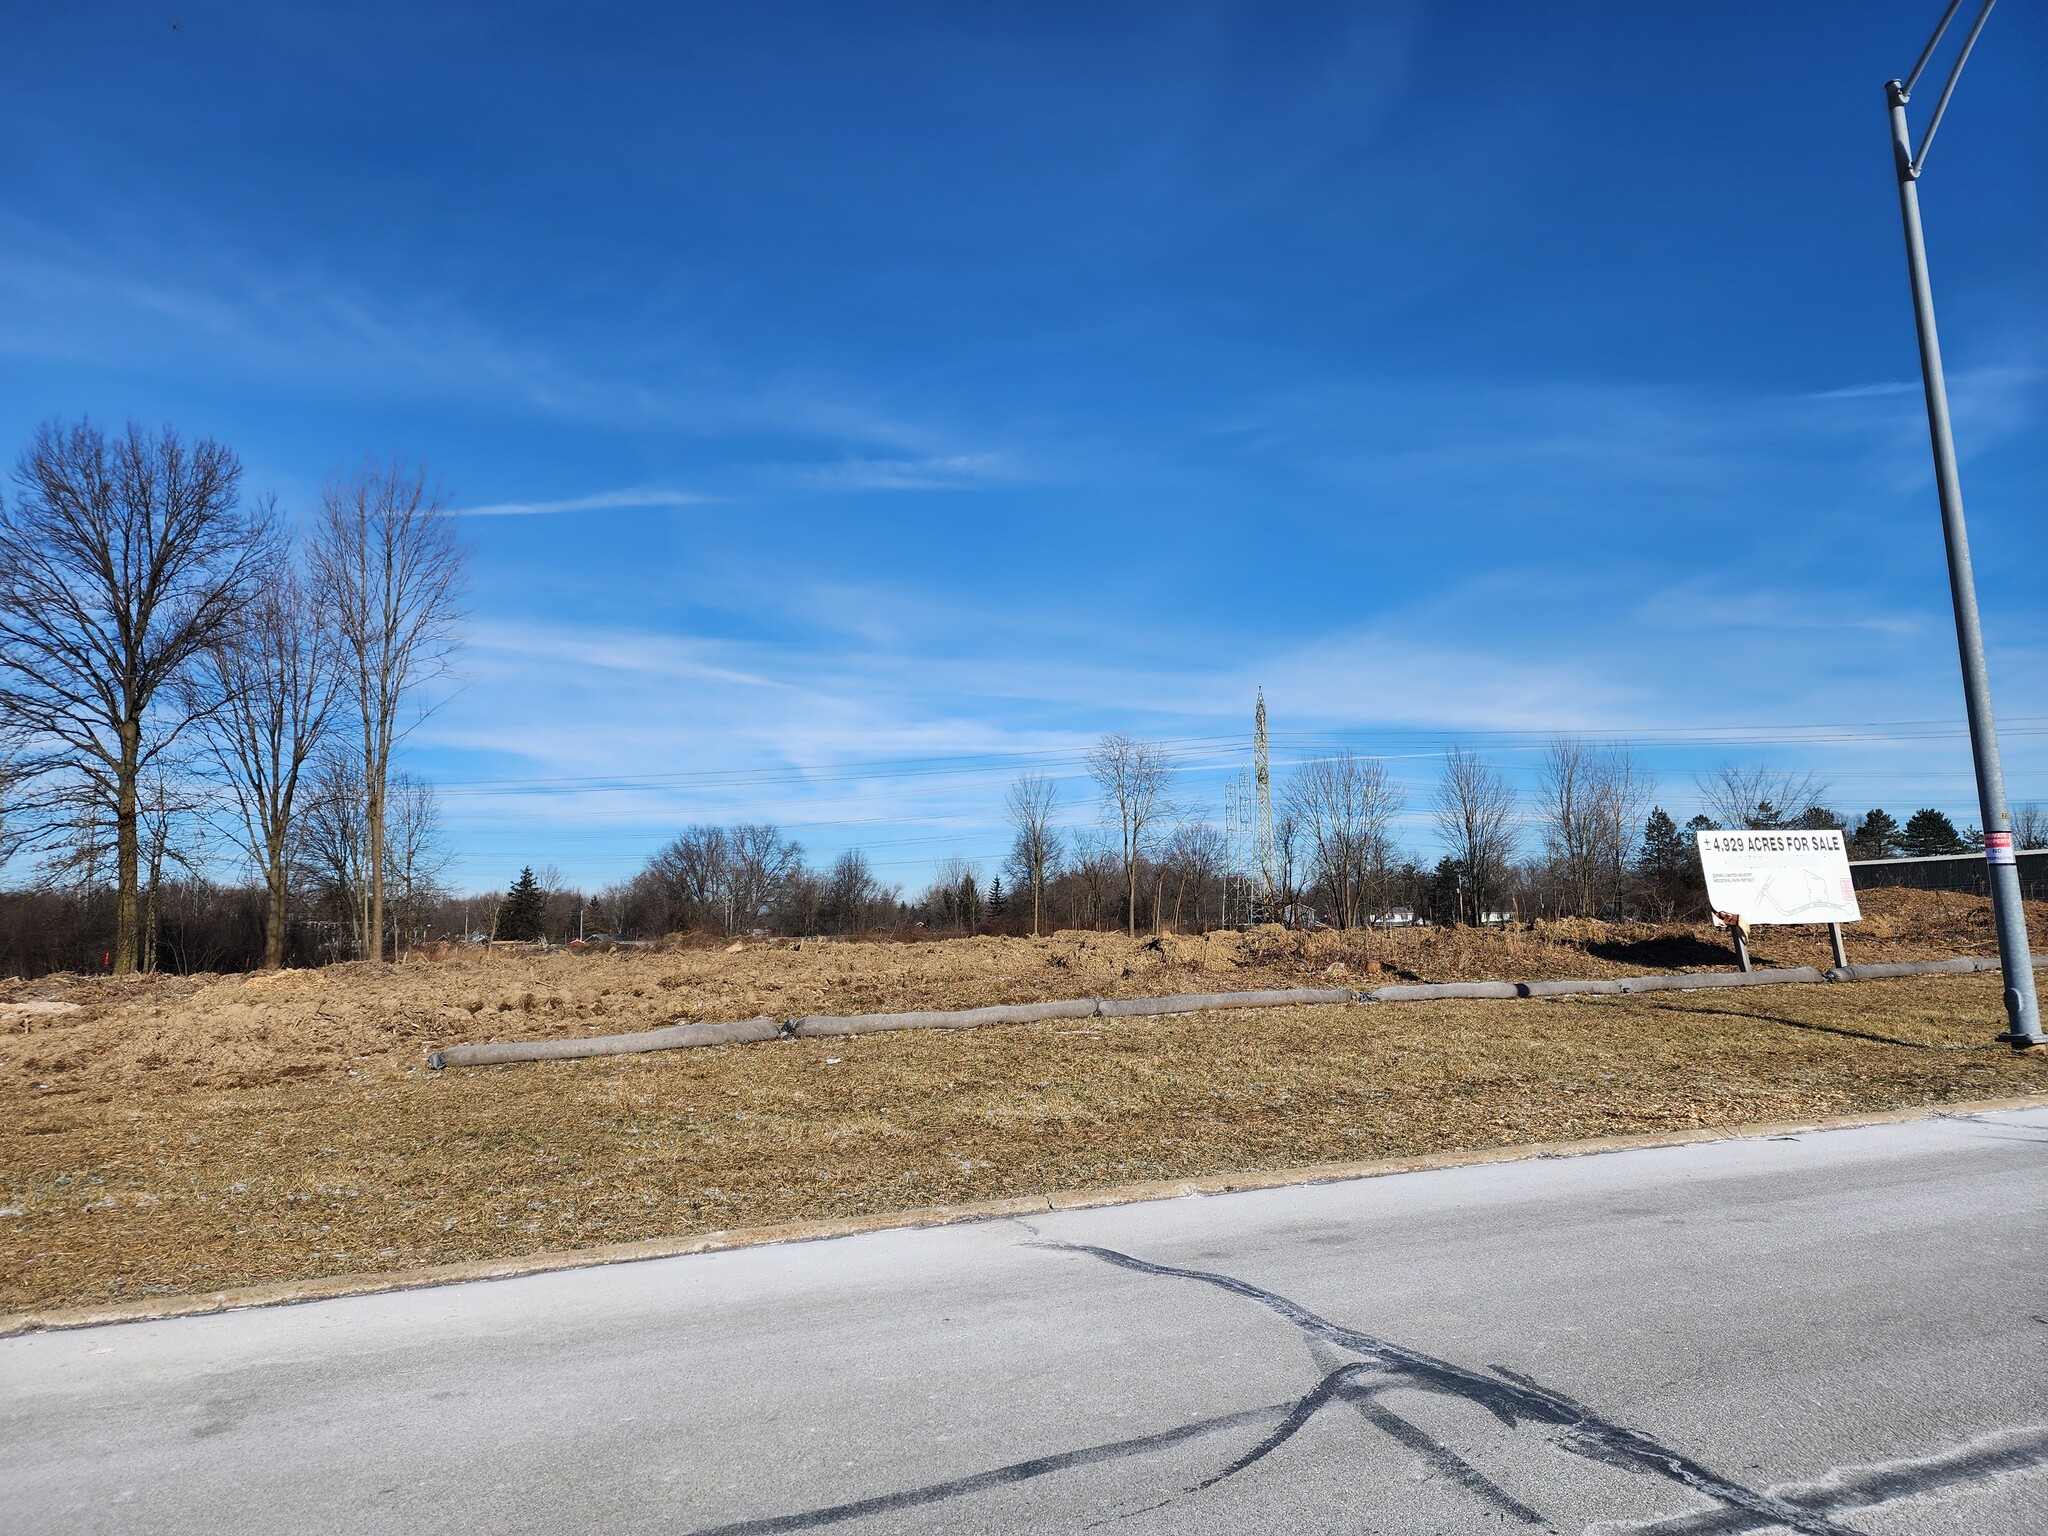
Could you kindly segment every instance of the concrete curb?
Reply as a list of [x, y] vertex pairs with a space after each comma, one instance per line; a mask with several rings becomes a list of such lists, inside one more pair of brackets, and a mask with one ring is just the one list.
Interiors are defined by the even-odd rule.
[[164, 1320], [724, 1251], [775, 1244], [819, 1241], [883, 1231], [935, 1228], [1060, 1211], [1357, 1180], [1414, 1172], [1817, 1132], [2048, 1107], [2048, 1092], [2014, 1098], [1957, 1102], [1793, 1121], [1755, 1122], [1548, 1143], [1419, 1154], [1396, 1158], [1227, 1173], [909, 1210], [871, 1216], [813, 1221], [429, 1266], [409, 1270], [247, 1286], [140, 1302], [0, 1314], [0, 1339], [32, 1333]]

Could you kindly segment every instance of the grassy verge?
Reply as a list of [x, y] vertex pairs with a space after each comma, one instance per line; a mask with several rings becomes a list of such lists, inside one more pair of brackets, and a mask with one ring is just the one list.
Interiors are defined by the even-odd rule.
[[2048, 1058], [2016, 1056], [1990, 1038], [2003, 1026], [1996, 976], [1709, 994], [1314, 1009], [897, 1034], [428, 1075], [381, 1073], [58, 1100], [10, 1091], [0, 1146], [0, 1310], [131, 1300], [227, 1286], [371, 1271], [1162, 1178], [1860, 1111], [2048, 1091]]

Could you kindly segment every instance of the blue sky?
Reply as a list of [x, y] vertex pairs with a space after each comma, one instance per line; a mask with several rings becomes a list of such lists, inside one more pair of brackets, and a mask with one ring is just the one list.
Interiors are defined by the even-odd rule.
[[[237, 6], [11, 6], [0, 65], [0, 444], [11, 452], [45, 418], [162, 421], [228, 441], [291, 509], [367, 453], [423, 459], [462, 509], [473, 571], [461, 684], [410, 738], [406, 764], [440, 784], [465, 888], [549, 862], [592, 887], [623, 876], [688, 820], [776, 818], [821, 857], [855, 844], [911, 889], [944, 854], [998, 855], [1002, 789], [1022, 766], [1064, 773], [1069, 822], [1095, 817], [1079, 754], [1105, 729], [1167, 739], [1187, 763], [1182, 799], [1216, 807], [1263, 684], [1282, 761], [1343, 744], [1388, 755], [1414, 791], [1413, 845], [1434, 851], [1421, 808], [1445, 743], [1473, 743], [1521, 775], [1551, 730], [1637, 739], [1682, 817], [1698, 770], [1758, 757], [1819, 771], [1844, 810], [1938, 804], [1975, 821], [1880, 85], [1910, 66], [1938, 4], [1803, 5]], [[2048, 451], [2048, 118], [2038, 86], [2048, 27], [2038, 6], [1994, 12], [1921, 188], [2013, 794], [2048, 799]]]

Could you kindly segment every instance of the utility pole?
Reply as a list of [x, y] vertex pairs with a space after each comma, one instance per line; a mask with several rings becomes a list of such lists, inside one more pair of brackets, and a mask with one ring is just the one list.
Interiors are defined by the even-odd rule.
[[1985, 844], [1988, 877], [1999, 945], [2009, 1030], [2003, 1037], [2018, 1051], [2044, 1043], [1999, 752], [1917, 194], [1928, 151], [1967, 58], [1996, 0], [1985, 0], [1963, 43], [1916, 152], [1912, 146], [1905, 111], [1914, 87], [1962, 2], [1952, 0], [1908, 78], [1888, 81], [1886, 90], [1931, 440]]

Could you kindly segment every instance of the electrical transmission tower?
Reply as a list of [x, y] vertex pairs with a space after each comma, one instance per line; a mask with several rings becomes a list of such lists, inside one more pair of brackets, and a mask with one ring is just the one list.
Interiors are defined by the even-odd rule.
[[1255, 830], [1258, 886], [1255, 901], [1258, 911], [1254, 921], [1275, 922], [1275, 857], [1268, 747], [1267, 713], [1262, 688], [1258, 690], [1254, 727]]
[[1225, 855], [1223, 920], [1227, 927], [1245, 928], [1277, 920], [1275, 856], [1266, 710], [1261, 688], [1254, 716], [1253, 767], [1233, 774], [1224, 784], [1224, 815]]
[[1223, 921], [1226, 928], [1242, 928], [1250, 925], [1254, 881], [1251, 875], [1252, 780], [1249, 770], [1240, 770], [1224, 782], [1224, 818], [1225, 852]]

